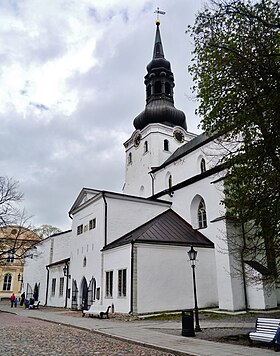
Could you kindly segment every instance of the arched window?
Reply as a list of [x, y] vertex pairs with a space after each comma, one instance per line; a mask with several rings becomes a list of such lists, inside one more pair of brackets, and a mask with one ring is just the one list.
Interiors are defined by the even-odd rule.
[[132, 154], [131, 151], [128, 155], [128, 164], [132, 164]]
[[144, 153], [148, 152], [148, 141], [145, 141], [144, 144]]
[[86, 257], [84, 257], [83, 262], [83, 267], [86, 267], [87, 261]]
[[164, 141], [164, 151], [169, 151], [169, 142], [166, 138]]
[[197, 211], [198, 221], [198, 227], [201, 228], [205, 228], [207, 227], [207, 223], [206, 210], [205, 203], [203, 199], [201, 199], [198, 208], [198, 213]]
[[200, 162], [200, 166], [201, 172], [202, 173], [206, 171], [206, 163], [204, 158], [202, 158]]
[[160, 94], [161, 92], [161, 82], [160, 81], [156, 81], [155, 83], [154, 92], [156, 94]]
[[6, 273], [8, 274], [5, 274], [3, 284], [3, 291], [10, 291], [11, 289], [12, 275], [10, 273]]
[[170, 95], [171, 94], [171, 90], [170, 83], [166, 82], [165, 85], [165, 94]]

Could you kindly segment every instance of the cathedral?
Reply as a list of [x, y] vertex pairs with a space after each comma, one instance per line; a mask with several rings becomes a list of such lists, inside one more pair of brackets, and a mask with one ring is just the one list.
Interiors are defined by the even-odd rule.
[[[194, 308], [193, 275], [188, 253], [191, 247], [197, 251], [195, 270], [198, 308], [218, 308], [222, 310], [267, 309], [275, 308], [280, 301], [280, 289], [276, 284], [271, 290], [262, 279], [263, 270], [249, 261], [241, 268], [239, 259], [232, 253], [233, 247], [229, 235], [236, 228], [233, 222], [226, 220], [225, 208], [222, 203], [224, 191], [223, 186], [225, 173], [222, 166], [214, 159], [219, 153], [214, 139], [204, 134], [196, 135], [188, 131], [185, 114], [174, 106], [174, 78], [170, 63], [165, 57], [160, 31], [160, 22], [156, 20], [156, 29], [152, 60], [147, 66], [147, 73], [144, 78], [146, 93], [145, 109], [133, 120], [135, 130], [124, 144], [125, 152], [125, 181], [122, 192], [114, 192], [85, 187], [81, 190], [69, 211], [69, 216], [72, 220], [71, 230], [50, 236], [36, 245], [25, 262], [23, 281], [23, 288], [28, 299], [33, 296], [35, 286], [39, 292], [36, 296], [42, 305], [79, 309], [87, 309], [92, 305], [111, 306], [116, 313], [140, 314], [173, 311]], [[260, 277], [257, 285], [251, 285], [247, 279], [248, 274]]]

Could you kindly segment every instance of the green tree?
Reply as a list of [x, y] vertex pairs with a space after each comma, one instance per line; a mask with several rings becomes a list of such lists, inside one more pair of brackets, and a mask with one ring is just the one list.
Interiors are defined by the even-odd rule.
[[59, 233], [62, 231], [58, 228], [51, 225], [44, 224], [37, 228], [33, 228], [33, 231], [39, 236], [43, 239], [48, 237], [54, 234]]
[[279, 104], [280, 82], [280, 8], [279, 1], [264, 0], [260, 1], [240, 0], [217, 1], [212, 0], [196, 18], [194, 26], [190, 26], [189, 30], [194, 41], [193, 62], [189, 68], [194, 78], [194, 90], [199, 101], [197, 112], [202, 118], [201, 127], [210, 135], [218, 136], [220, 143], [227, 147], [219, 162], [224, 164], [228, 172], [225, 182], [225, 204], [228, 216], [237, 218], [243, 229], [243, 238], [237, 249], [243, 258], [257, 261], [268, 268], [269, 277], [273, 280], [279, 276], [280, 244], [279, 194], [280, 190], [280, 111]]

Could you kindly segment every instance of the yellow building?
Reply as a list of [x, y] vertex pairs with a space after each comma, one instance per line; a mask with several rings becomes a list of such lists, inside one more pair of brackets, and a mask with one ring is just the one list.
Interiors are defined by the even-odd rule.
[[13, 292], [19, 299], [23, 285], [23, 281], [22, 274], [23, 276], [24, 255], [32, 253], [32, 246], [42, 239], [32, 231], [23, 227], [17, 226], [9, 226], [0, 228], [0, 299], [8, 299]]

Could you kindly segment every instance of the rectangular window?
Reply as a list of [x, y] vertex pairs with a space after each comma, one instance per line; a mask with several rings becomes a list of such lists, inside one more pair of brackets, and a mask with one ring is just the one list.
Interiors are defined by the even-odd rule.
[[89, 222], [89, 230], [94, 229], [96, 226], [96, 219], [94, 218], [95, 219], [91, 219]]
[[64, 277], [62, 277], [60, 278], [59, 291], [59, 296], [63, 296], [64, 284]]
[[111, 298], [113, 297], [113, 271], [108, 271], [110, 272], [106, 272], [106, 297]]
[[51, 295], [54, 296], [55, 295], [56, 285], [56, 278], [53, 278], [52, 280]]
[[125, 269], [121, 269], [123, 270], [118, 270], [118, 296], [121, 297], [126, 297], [126, 280], [127, 270]]
[[77, 227], [77, 235], [79, 235], [83, 233], [83, 224], [82, 224], [78, 226]]

